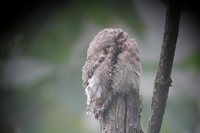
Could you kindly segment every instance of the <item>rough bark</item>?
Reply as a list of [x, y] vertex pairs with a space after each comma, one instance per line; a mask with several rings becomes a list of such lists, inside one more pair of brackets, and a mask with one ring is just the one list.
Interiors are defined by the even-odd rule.
[[123, 96], [121, 95], [116, 96], [113, 100], [112, 104], [104, 114], [103, 117], [104, 118], [100, 120], [101, 129], [102, 133], [143, 133], [143, 132], [140, 125], [140, 112], [141, 114], [140, 99], [139, 92], [137, 91], [135, 91]]
[[180, 17], [181, 13], [180, 6], [177, 0], [168, 0], [167, 11], [166, 16], [165, 29], [162, 47], [161, 52], [159, 65], [154, 85], [154, 90], [152, 99], [151, 110], [151, 116], [150, 120], [148, 124], [148, 133], [159, 133], [162, 123], [164, 113], [168, 96], [169, 87], [171, 86], [171, 81], [172, 83], [171, 76], [170, 78], [172, 68], [175, 51], [176, 43], [178, 34]]

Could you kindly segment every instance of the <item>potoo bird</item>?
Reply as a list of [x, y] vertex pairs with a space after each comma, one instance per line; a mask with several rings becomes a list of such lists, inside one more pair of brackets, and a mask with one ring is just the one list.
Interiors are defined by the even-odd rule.
[[138, 45], [134, 39], [130, 38], [128, 34], [120, 29], [108, 28], [110, 29], [105, 29], [98, 33], [91, 42], [87, 51], [87, 59], [82, 69], [82, 74], [83, 84], [87, 97], [87, 114], [93, 114], [98, 120], [101, 116], [106, 110], [112, 102], [114, 96], [119, 95], [127, 95], [130, 91], [139, 89], [140, 80], [141, 66], [139, 55]]

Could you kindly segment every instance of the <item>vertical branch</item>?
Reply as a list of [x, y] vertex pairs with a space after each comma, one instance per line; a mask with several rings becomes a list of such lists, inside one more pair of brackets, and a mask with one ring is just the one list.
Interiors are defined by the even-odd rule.
[[166, 16], [165, 29], [162, 47], [161, 52], [159, 65], [154, 85], [154, 90], [152, 99], [151, 110], [151, 116], [150, 120], [148, 124], [148, 133], [159, 133], [162, 123], [164, 112], [166, 105], [166, 100], [167, 102], [169, 88], [171, 85], [171, 76], [170, 78], [172, 68], [175, 51], [176, 43], [178, 34], [180, 17], [181, 13], [180, 6], [178, 2], [178, 0], [168, 0], [167, 11]]
[[140, 106], [140, 100], [139, 91], [133, 92], [135, 91], [133, 91], [128, 94], [124, 96], [122, 95], [118, 95], [114, 98], [112, 103], [111, 105], [105, 113], [104, 112], [103, 118], [100, 122], [101, 128], [101, 132], [104, 133], [143, 133], [143, 132], [140, 125], [140, 115], [141, 111]]

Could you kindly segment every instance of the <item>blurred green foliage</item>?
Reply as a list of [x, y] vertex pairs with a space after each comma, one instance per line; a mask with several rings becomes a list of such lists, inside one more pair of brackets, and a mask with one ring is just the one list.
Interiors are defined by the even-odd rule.
[[[82, 39], [81, 46], [77, 44], [79, 40], [85, 33], [86, 25], [90, 25], [102, 28], [112, 27], [116, 21], [121, 23], [133, 32], [139, 40], [145, 40], [146, 24], [140, 16], [135, 5], [134, 1], [128, 0], [93, 0], [83, 1], [73, 0], [58, 6], [51, 5], [51, 11], [45, 11], [42, 7], [33, 13], [27, 21], [23, 22], [21, 27], [16, 28], [15, 37], [10, 39], [10, 43], [14, 44], [12, 48], [9, 52], [10, 56], [7, 60], [14, 58], [25, 58], [29, 60], [34, 59], [43, 65], [44, 64], [51, 67], [50, 71], [43, 77], [36, 77], [36, 79], [41, 78], [27, 85], [12, 86], [12, 82], [7, 82], [9, 83], [1, 88], [3, 88], [0, 93], [0, 112], [2, 120], [7, 119], [17, 133], [75, 133], [86, 133], [99, 132], [99, 129], [91, 130], [84, 126], [87, 122], [92, 123], [87, 119], [83, 118], [86, 111], [86, 98], [81, 83], [81, 69], [86, 57], [86, 48], [88, 45], [89, 41]], [[196, 99], [187, 99], [176, 102], [172, 101], [168, 103], [162, 129], [162, 133], [184, 132], [182, 129], [187, 129], [193, 131], [195, 124], [199, 121], [198, 114], [198, 107]], [[177, 69], [182, 68], [185, 66], [194, 67], [198, 72], [200, 67], [199, 56], [200, 58], [199, 50], [179, 64], [185, 64], [183, 65], [175, 65]], [[145, 131], [148, 120], [148, 114], [150, 110], [150, 100], [145, 99], [143, 107], [142, 126]], [[150, 61], [148, 62], [143, 62], [143, 68], [144, 72], [155, 72], [157, 65], [155, 62]], [[15, 70], [12, 75], [20, 79], [20, 75], [15, 75], [16, 66], [12, 66]], [[32, 74], [36, 72], [30, 68], [33, 73], [23, 73], [23, 70], [19, 71], [26, 75]], [[90, 41], [94, 35], [95, 34], [90, 33], [86, 33], [90, 35]], [[154, 88], [151, 85], [150, 87], [145, 89]], [[22, 67], [27, 64], [21, 64]], [[40, 69], [40, 65], [38, 65], [38, 69]]]
[[[63, 8], [57, 9], [60, 7], [55, 7], [55, 11], [44, 20], [37, 20], [37, 18], [30, 18], [30, 21], [35, 20], [32, 22], [34, 22], [38, 25], [39, 22], [35, 22], [36, 21], [45, 21], [45, 24], [43, 24], [43, 27], [39, 26], [38, 27], [33, 25], [35, 23], [29, 23], [27, 31], [33, 26], [36, 28], [31, 31], [26, 32], [33, 36], [26, 35], [26, 40], [23, 42], [25, 47], [24, 51], [28, 55], [34, 56], [44, 60], [53, 62], [60, 63], [64, 62], [68, 56], [71, 47], [79, 36], [84, 28], [84, 24], [88, 22], [88, 18], [89, 19], [95, 22], [95, 23], [104, 27], [111, 27], [113, 22], [121, 20], [125, 23], [127, 23], [131, 30], [135, 32], [138, 37], [142, 37], [144, 34], [145, 24], [139, 16], [137, 11], [133, 2], [129, 0], [108, 0], [110, 1], [104, 0], [100, 1], [98, 0], [80, 1], [74, 0], [76, 1], [71, 1], [66, 4], [61, 6]], [[27, 40], [27, 36], [30, 38]], [[33, 33], [38, 33], [36, 34], [31, 34]]]
[[200, 49], [198, 49], [194, 52], [193, 52], [191, 56], [190, 56], [184, 61], [184, 65], [185, 65], [194, 69], [199, 70], [200, 68]]

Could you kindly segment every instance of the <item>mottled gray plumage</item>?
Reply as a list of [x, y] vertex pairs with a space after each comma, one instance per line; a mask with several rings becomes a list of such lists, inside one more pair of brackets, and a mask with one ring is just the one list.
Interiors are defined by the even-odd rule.
[[83, 86], [84, 86], [87, 97], [87, 101], [88, 111], [89, 114], [94, 114], [98, 120], [101, 116], [101, 115], [108, 107], [111, 103], [114, 96], [117, 95], [124, 95], [130, 92], [130, 90], [139, 89], [141, 66], [139, 57], [139, 53], [138, 46], [134, 39], [130, 38], [126, 32], [124, 32], [120, 29], [115, 29], [111, 28], [109, 29], [105, 29], [98, 33], [90, 44], [87, 53], [87, 60], [84, 65], [82, 71]]

